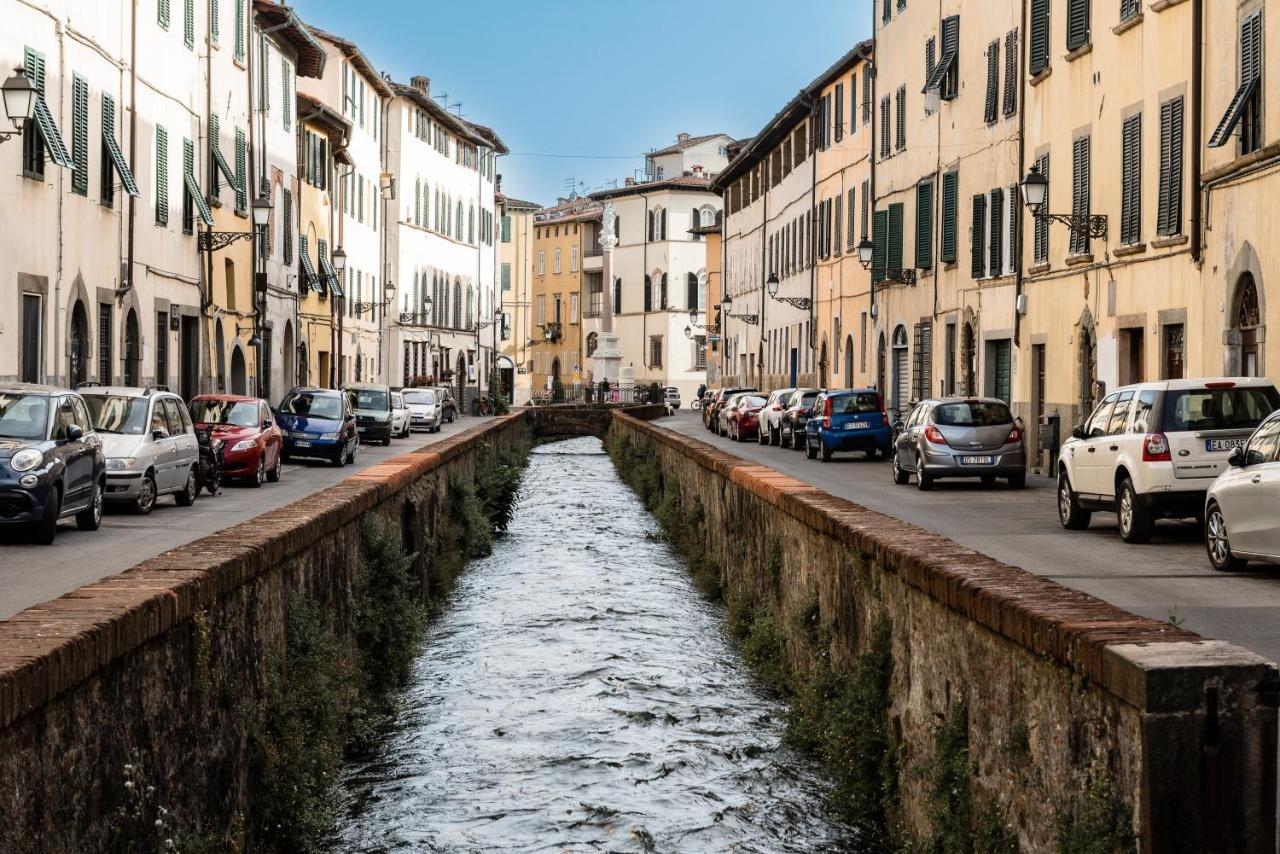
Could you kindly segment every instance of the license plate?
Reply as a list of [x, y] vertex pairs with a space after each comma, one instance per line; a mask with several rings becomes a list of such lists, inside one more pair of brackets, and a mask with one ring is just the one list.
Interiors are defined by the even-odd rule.
[[869, 422], [863, 421], [855, 421], [846, 426], [846, 430], [865, 430], [870, 428]]
[[1231, 451], [1238, 447], [1243, 447], [1248, 440], [1244, 438], [1227, 438], [1223, 439], [1206, 439], [1206, 450], [1212, 452]]
[[989, 456], [964, 456], [960, 458], [961, 465], [991, 465], [993, 462], [993, 457]]
[[370, 428], [368, 426], [362, 425], [358, 427], [358, 431], [361, 433], [367, 432]]
[[301, 447], [305, 448], [307, 447], [311, 447], [312, 443], [309, 441], [296, 440], [294, 443], [296, 447]]

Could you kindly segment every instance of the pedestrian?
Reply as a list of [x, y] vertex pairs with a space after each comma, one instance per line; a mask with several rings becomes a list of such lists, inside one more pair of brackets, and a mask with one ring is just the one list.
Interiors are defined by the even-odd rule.
[[705, 383], [701, 383], [698, 388], [696, 395], [699, 401], [702, 401], [707, 391], [707, 387]]

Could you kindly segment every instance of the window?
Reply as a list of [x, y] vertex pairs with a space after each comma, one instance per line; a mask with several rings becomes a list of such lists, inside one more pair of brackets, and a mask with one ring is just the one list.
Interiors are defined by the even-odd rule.
[[157, 5], [157, 23], [160, 28], [167, 31], [170, 25], [170, 4], [169, 0], [158, 0]]
[[862, 80], [862, 125], [869, 125], [871, 121], [873, 105], [872, 100], [873, 95], [872, 90], [872, 74], [864, 72]]
[[194, 37], [194, 0], [184, 0], [184, 44], [189, 50], [194, 49], [195, 38]]
[[41, 381], [41, 358], [43, 351], [42, 333], [43, 327], [43, 297], [39, 294], [23, 293], [21, 303], [21, 349], [20, 380], [27, 383], [37, 383]]
[[698, 371], [706, 370], [706, 349], [707, 340], [705, 335], [698, 335], [693, 337], [693, 370]]
[[1158, 393], [1153, 390], [1147, 390], [1139, 393], [1134, 409], [1134, 415], [1132, 425], [1129, 432], [1136, 434], [1144, 434], [1151, 431], [1155, 425], [1153, 417], [1154, 406]]
[[545, 250], [539, 250], [538, 255], [538, 261], [537, 268], [539, 276], [545, 276], [546, 269], [545, 268]]
[[245, 0], [234, 0], [235, 4], [235, 22], [236, 30], [234, 38], [234, 60], [241, 63], [245, 62]]
[[1120, 394], [1114, 393], [1104, 399], [1094, 411], [1085, 428], [1086, 437], [1094, 437], [1106, 435], [1110, 425], [1110, 418], [1113, 407]]
[[[1082, 136], [1073, 141], [1073, 189], [1072, 212], [1074, 217], [1084, 217], [1089, 214], [1090, 200], [1090, 137]], [[1087, 231], [1080, 230], [1071, 232], [1070, 250], [1072, 254], [1082, 254], [1089, 252], [1090, 240]]]
[[984, 278], [986, 272], [986, 265], [985, 261], [986, 245], [985, 235], [987, 199], [986, 194], [975, 194], [972, 199], [971, 254], [971, 278], [976, 279]]
[[283, 192], [283, 260], [284, 264], [293, 264], [293, 209], [292, 192], [286, 188]]
[[24, 129], [23, 170], [25, 176], [41, 180], [44, 178], [44, 159], [46, 151], [56, 166], [73, 169], [74, 165], [43, 95], [45, 78], [45, 56], [27, 47], [24, 56], [24, 68], [27, 76], [38, 91], [35, 103], [34, 121], [29, 122]]
[[579, 265], [579, 250], [576, 245], [571, 247], [570, 268], [570, 272], [577, 272]]
[[1181, 234], [1182, 200], [1183, 141], [1184, 123], [1184, 98], [1178, 97], [1161, 105], [1160, 131], [1159, 190], [1157, 232], [1162, 236]]
[[88, 189], [88, 85], [86, 80], [78, 74], [72, 75], [72, 159], [74, 166], [71, 183], [73, 193], [87, 197]]
[[1141, 0], [1121, 0], [1120, 20], [1123, 22], [1130, 20], [1138, 14], [1141, 8]]
[[993, 124], [997, 121], [1000, 65], [1000, 40], [996, 39], [989, 44], [987, 50], [987, 78], [984, 119], [987, 124]]
[[561, 274], [561, 249], [555, 248], [553, 256], [553, 273], [557, 275]]
[[570, 311], [569, 322], [575, 324], [579, 322], [580, 298], [578, 293], [572, 293], [570, 296]]
[[1141, 240], [1141, 114], [1136, 114], [1125, 119], [1122, 126], [1121, 153], [1121, 245], [1135, 245]]
[[663, 336], [650, 336], [649, 343], [649, 367], [662, 367], [663, 361]]
[[897, 91], [895, 97], [896, 128], [895, 143], [895, 150], [900, 151], [904, 150], [906, 146], [905, 119], [906, 99], [906, 88], [904, 84]]
[[[1034, 223], [1033, 230], [1033, 258], [1035, 264], [1044, 264], [1048, 262], [1049, 244], [1048, 220], [1037, 218]], [[1036, 166], [1040, 174], [1047, 177], [1049, 173], [1049, 154], [1045, 153], [1036, 160]], [[1046, 198], [1044, 204], [1046, 210], [1051, 209], [1050, 200], [1046, 191]]]
[[1091, 4], [1089, 0], [1067, 0], [1066, 45], [1069, 52], [1082, 48], [1089, 43], [1090, 33]]
[[890, 154], [890, 134], [891, 130], [890, 119], [890, 100], [888, 96], [883, 96], [880, 105], [880, 133], [881, 137], [880, 154], [882, 158], [887, 158]]
[[1005, 35], [1005, 80], [1003, 96], [1003, 116], [1008, 117], [1013, 116], [1017, 110], [1017, 74], [1018, 62], [1017, 58], [1018, 50], [1018, 30], [1013, 30]]
[[916, 252], [915, 267], [926, 269], [933, 267], [933, 210], [934, 186], [932, 181], [925, 181], [917, 185], [916, 200]]
[[955, 263], [957, 253], [957, 207], [958, 173], [953, 171], [943, 174], [942, 186], [941, 235], [940, 260], [944, 263]]
[[1040, 74], [1049, 67], [1049, 55], [1050, 33], [1049, 20], [1050, 0], [1031, 0], [1029, 25], [1030, 41], [1028, 60], [1028, 69], [1030, 74], [1034, 76]]
[[235, 213], [244, 216], [248, 210], [247, 175], [247, 141], [244, 129], [237, 128], [235, 136]]
[[1116, 399], [1108, 425], [1107, 435], [1120, 435], [1124, 433], [1132, 403], [1134, 393], [1131, 389], [1120, 393]]
[[168, 166], [168, 147], [167, 130], [162, 126], [157, 126], [156, 130], [155, 173], [155, 222], [159, 225], [168, 225], [169, 212], [168, 185], [169, 181]]
[[511, 264], [504, 261], [501, 265], [500, 282], [501, 280], [501, 290], [504, 292], [509, 292], [512, 286], [511, 281]]
[[834, 140], [838, 143], [843, 139], [844, 131], [844, 84], [838, 83], [835, 88], [834, 97]]
[[1261, 9], [1248, 17], [1241, 23], [1239, 49], [1239, 85], [1224, 115], [1207, 144], [1211, 147], [1219, 147], [1225, 144], [1238, 126], [1240, 130], [1240, 154], [1246, 154], [1256, 150], [1262, 145], [1261, 124], [1263, 60], [1263, 53]]
[[989, 276], [998, 277], [1004, 273], [1004, 241], [1005, 231], [1003, 227], [1005, 221], [1004, 198], [1004, 191], [1000, 188], [991, 190], [989, 208], [990, 215], [989, 252]]
[[545, 295], [538, 295], [535, 300], [536, 316], [535, 323], [539, 326], [544, 326], [546, 323], [546, 299]]

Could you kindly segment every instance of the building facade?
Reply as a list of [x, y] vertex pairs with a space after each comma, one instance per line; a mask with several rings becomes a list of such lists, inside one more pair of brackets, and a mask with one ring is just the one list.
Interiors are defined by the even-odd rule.
[[498, 285], [501, 315], [499, 339], [500, 351], [497, 358], [498, 370], [507, 400], [516, 405], [525, 405], [531, 400], [533, 385], [533, 331], [531, 323], [534, 224], [535, 214], [541, 207], [535, 203], [515, 199], [499, 193], [496, 199], [497, 216], [499, 220]]
[[534, 395], [551, 393], [557, 384], [567, 389], [577, 389], [592, 382], [593, 376], [588, 359], [587, 338], [595, 332], [584, 333], [584, 301], [589, 296], [585, 263], [587, 255], [597, 256], [603, 207], [590, 198], [560, 199], [557, 205], [538, 211], [533, 218], [531, 289], [531, 352], [533, 363], [531, 382]]

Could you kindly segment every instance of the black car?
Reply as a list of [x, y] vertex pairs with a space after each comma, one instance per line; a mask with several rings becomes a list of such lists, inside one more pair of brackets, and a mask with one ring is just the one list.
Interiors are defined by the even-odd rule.
[[348, 395], [356, 417], [358, 432], [362, 441], [379, 441], [384, 445], [390, 445], [392, 436], [391, 427], [392, 407], [391, 388], [386, 385], [361, 383], [346, 384], [343, 389]]
[[101, 444], [83, 399], [73, 391], [40, 385], [0, 385], [0, 526], [25, 528], [36, 543], [52, 544], [60, 518], [75, 517], [79, 529], [93, 531], [100, 526], [106, 475], [106, 463]]

